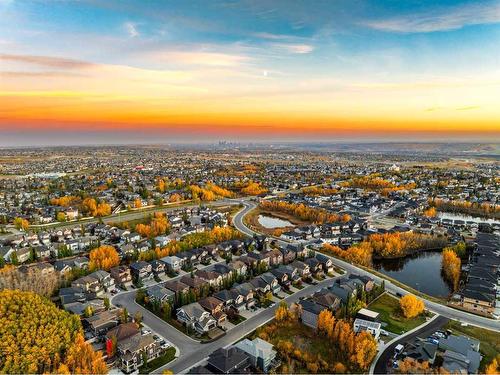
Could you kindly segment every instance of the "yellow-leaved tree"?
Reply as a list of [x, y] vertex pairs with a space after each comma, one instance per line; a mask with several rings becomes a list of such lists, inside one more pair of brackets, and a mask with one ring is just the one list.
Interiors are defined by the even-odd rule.
[[86, 343], [83, 338], [83, 332], [80, 320], [77, 316], [64, 311], [56, 307], [51, 301], [32, 292], [5, 289], [0, 292], [0, 373], [69, 373], [102, 374], [107, 373], [107, 369], [100, 353], [94, 352], [90, 344]]
[[423, 301], [419, 299], [415, 296], [411, 294], [407, 294], [400, 299], [400, 307], [403, 313], [404, 317], [409, 318], [407, 319], [413, 318], [419, 315], [423, 312], [425, 307]]
[[112, 267], [119, 265], [120, 259], [117, 250], [112, 246], [106, 245], [102, 245], [97, 248], [92, 250], [89, 257], [89, 269], [92, 271], [99, 269], [108, 271]]

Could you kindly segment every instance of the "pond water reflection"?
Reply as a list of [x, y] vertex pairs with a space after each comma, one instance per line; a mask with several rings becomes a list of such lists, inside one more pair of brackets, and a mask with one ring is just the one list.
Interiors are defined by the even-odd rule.
[[258, 218], [258, 220], [259, 224], [266, 228], [270, 229], [287, 227], [289, 226], [293, 226], [293, 225], [290, 221], [271, 216], [262, 214], [260, 214]]
[[450, 287], [444, 279], [441, 272], [441, 252], [420, 252], [404, 258], [392, 259], [374, 260], [374, 269], [403, 283], [415, 289], [432, 296], [439, 297], [448, 297], [451, 292]]

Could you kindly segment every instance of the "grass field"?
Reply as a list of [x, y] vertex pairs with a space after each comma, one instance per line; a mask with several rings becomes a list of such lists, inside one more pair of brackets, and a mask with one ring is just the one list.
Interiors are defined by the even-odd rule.
[[481, 369], [484, 369], [485, 365], [490, 363], [497, 353], [500, 353], [500, 332], [497, 332], [473, 326], [462, 326], [460, 322], [451, 320], [447, 324], [445, 328], [450, 329], [452, 333], [471, 337], [480, 341], [480, 351], [483, 356], [481, 363]]
[[375, 311], [379, 313], [381, 322], [387, 323], [388, 324], [382, 328], [388, 331], [398, 334], [406, 332], [420, 325], [425, 322], [425, 317], [422, 315], [412, 319], [405, 319], [400, 312], [399, 301], [397, 298], [393, 297], [386, 293], [384, 293], [369, 305], [368, 309]]

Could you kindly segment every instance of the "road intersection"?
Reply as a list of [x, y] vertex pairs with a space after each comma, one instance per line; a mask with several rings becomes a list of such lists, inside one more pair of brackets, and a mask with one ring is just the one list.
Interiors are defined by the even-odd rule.
[[[208, 343], [201, 343], [185, 335], [146, 309], [135, 302], [135, 290], [118, 294], [112, 298], [112, 303], [117, 306], [126, 307], [129, 313], [133, 314], [138, 311], [142, 312], [144, 323], [158, 334], [164, 337], [176, 346], [180, 354], [178, 358], [155, 371], [160, 374], [163, 369], [168, 369], [176, 373], [183, 373], [208, 357], [208, 355], [219, 348], [227, 346], [242, 338], [269, 321], [273, 319], [276, 306], [259, 311], [253, 316], [229, 330], [218, 340]], [[435, 313], [461, 322], [496, 331], [500, 330], [500, 322], [495, 320], [482, 317], [458, 310], [424, 299], [426, 308]], [[385, 282], [386, 291], [395, 295], [406, 295], [408, 291], [382, 278], [352, 264], [336, 258], [331, 257], [334, 264], [350, 273], [369, 276], [378, 283]], [[243, 208], [234, 215], [233, 222], [234, 227], [246, 235], [251, 236], [258, 234], [244, 224], [244, 217], [258, 205], [250, 199], [233, 199], [224, 201], [227, 203], [242, 204]], [[309, 285], [284, 299], [289, 304], [294, 302], [334, 283], [334, 279], [330, 278], [313, 285]], [[282, 246], [292, 242], [275, 239]]]

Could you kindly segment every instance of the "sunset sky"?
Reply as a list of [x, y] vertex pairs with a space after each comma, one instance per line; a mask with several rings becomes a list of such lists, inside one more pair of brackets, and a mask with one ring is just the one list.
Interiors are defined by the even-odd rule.
[[214, 140], [259, 141], [420, 140], [500, 141], [500, 1], [421, 1], [293, 0], [105, 1], [56, 1], [0, 0], [0, 146], [32, 144], [132, 143], [205, 142]]

